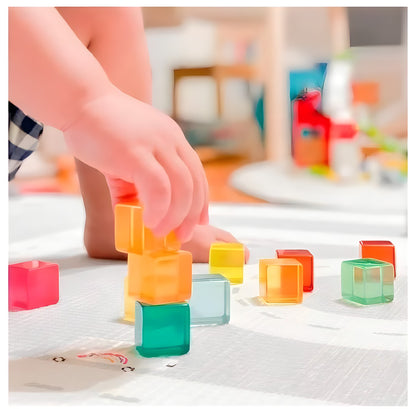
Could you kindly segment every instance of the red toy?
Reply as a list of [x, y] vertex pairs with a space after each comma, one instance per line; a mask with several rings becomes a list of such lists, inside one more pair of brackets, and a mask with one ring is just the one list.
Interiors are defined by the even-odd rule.
[[321, 92], [318, 90], [307, 90], [301, 94], [294, 100], [293, 105], [292, 132], [292, 147], [295, 164], [300, 167], [307, 167], [315, 165], [324, 165], [328, 166], [329, 162], [328, 153], [329, 135], [331, 120], [319, 112], [319, 108], [321, 103]]

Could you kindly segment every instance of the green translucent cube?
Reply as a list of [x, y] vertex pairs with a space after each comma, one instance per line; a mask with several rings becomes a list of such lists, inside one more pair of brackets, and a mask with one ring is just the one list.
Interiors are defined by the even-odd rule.
[[192, 326], [205, 325], [219, 325], [228, 323], [230, 319], [230, 281], [220, 274], [195, 274], [192, 279], [192, 295], [189, 302]]
[[391, 263], [369, 258], [343, 261], [341, 267], [341, 276], [342, 298], [365, 305], [391, 302], [394, 297], [394, 268]]
[[190, 347], [190, 311], [188, 303], [181, 303], [157, 305], [152, 305], [141, 303], [136, 300], [135, 311], [135, 341], [136, 349], [143, 357], [150, 357], [180, 355], [187, 353]]

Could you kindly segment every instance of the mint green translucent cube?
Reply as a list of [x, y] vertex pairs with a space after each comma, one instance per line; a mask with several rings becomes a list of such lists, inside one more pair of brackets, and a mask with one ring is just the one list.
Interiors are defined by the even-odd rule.
[[369, 258], [359, 259], [343, 261], [341, 267], [341, 276], [342, 298], [366, 305], [391, 302], [394, 297], [394, 268], [391, 263]]
[[152, 305], [141, 303], [136, 300], [135, 309], [135, 341], [136, 349], [141, 356], [148, 357], [182, 355], [188, 352], [190, 347], [190, 311], [188, 303], [181, 303], [157, 305]]
[[192, 295], [189, 301], [191, 320], [191, 326], [206, 325], [219, 325], [228, 323], [230, 319], [230, 281], [221, 274], [195, 274], [192, 279]]

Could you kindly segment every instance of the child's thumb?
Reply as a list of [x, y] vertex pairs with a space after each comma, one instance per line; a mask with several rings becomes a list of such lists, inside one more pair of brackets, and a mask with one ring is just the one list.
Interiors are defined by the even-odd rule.
[[122, 203], [133, 203], [137, 204], [139, 202], [137, 189], [134, 184], [125, 181], [121, 179], [106, 175], [106, 179], [110, 194], [113, 207], [117, 204]]

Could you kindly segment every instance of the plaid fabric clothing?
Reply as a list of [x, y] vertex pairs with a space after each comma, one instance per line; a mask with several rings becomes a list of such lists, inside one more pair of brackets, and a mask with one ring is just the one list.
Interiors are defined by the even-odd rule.
[[39, 138], [43, 131], [43, 125], [26, 115], [17, 107], [9, 101], [9, 126], [8, 124], [9, 132], [8, 148], [9, 154], [9, 172], [8, 181], [12, 180], [20, 167], [24, 159], [28, 157], [36, 148], [39, 142]]

